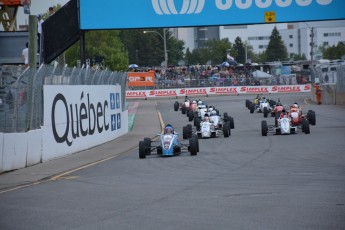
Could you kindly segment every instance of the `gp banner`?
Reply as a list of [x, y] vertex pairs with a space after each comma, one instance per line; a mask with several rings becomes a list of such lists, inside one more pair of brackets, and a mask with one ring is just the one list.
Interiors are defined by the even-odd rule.
[[108, 0], [98, 0], [97, 3], [93, 0], [80, 0], [80, 27], [82, 30], [105, 29], [157, 28], [185, 27], [200, 26], [214, 26], [225, 25], [248, 24], [277, 23], [285, 22], [308, 21], [334, 20], [345, 19], [345, 0], [124, 0], [120, 1]]
[[311, 87], [310, 83], [305, 85], [290, 85], [268, 86], [239, 86], [219, 87], [197, 88], [168, 89], [154, 90], [138, 90], [126, 91], [126, 99], [145, 99], [150, 98], [173, 97], [189, 96], [193, 96], [224, 95], [229, 95], [252, 94], [266, 94], [289, 93], [307, 93], [311, 91]]
[[131, 87], [151, 87], [155, 86], [154, 79], [155, 81], [155, 77], [154, 72], [128, 72], [128, 86]]

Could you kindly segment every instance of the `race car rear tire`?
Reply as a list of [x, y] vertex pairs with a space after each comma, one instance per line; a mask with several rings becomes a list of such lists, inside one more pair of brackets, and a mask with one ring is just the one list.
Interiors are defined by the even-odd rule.
[[193, 133], [192, 138], [195, 138], [197, 143], [197, 152], [199, 152], [199, 139], [197, 135], [195, 133], [194, 135]]
[[194, 138], [189, 138], [189, 150], [191, 155], [197, 155], [197, 140]]
[[229, 116], [227, 112], [226, 111], [223, 115], [223, 118], [225, 122], [229, 121]]
[[184, 140], [188, 139], [188, 127], [187, 126], [183, 126], [182, 135], [183, 133], [183, 139], [186, 139]]
[[311, 110], [309, 110], [307, 114], [307, 118], [310, 124], [312, 125], [316, 125], [316, 118], [315, 111]]
[[268, 130], [267, 121], [263, 120], [265, 121], [261, 121], [261, 130], [262, 136], [267, 136]]
[[182, 114], [186, 114], [186, 107], [184, 106], [181, 107], [181, 112]]
[[224, 137], [226, 138], [230, 136], [231, 135], [231, 131], [230, 126], [228, 122], [227, 122], [223, 124], [223, 129], [222, 127]]
[[188, 110], [188, 119], [189, 121], [193, 121], [194, 116], [194, 112], [192, 110]]
[[145, 141], [139, 141], [139, 158], [141, 159], [145, 159], [146, 157], [146, 145]]
[[199, 131], [201, 127], [200, 126], [200, 122], [201, 122], [199, 117], [196, 117], [195, 119], [196, 125], [196, 129]]
[[179, 102], [176, 101], [174, 104], [174, 111], [178, 111], [179, 107]]
[[255, 108], [255, 104], [252, 103], [249, 109], [250, 109], [250, 113], [254, 113]]
[[302, 132], [304, 132], [306, 134], [310, 134], [310, 128], [308, 120], [304, 120], [306, 119], [302, 120]]
[[151, 138], [145, 137], [144, 140], [146, 147], [146, 155], [151, 155]]
[[263, 112], [264, 117], [266, 118], [268, 115], [268, 108], [266, 107], [264, 107]]
[[234, 129], [235, 127], [234, 122], [234, 118], [230, 116], [230, 129]]

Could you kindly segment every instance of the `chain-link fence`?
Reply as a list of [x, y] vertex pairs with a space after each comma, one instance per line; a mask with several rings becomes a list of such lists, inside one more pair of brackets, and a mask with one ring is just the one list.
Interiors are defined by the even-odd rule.
[[127, 81], [127, 73], [123, 72], [113, 72], [105, 70], [96, 70], [89, 68], [70, 68], [66, 66], [63, 68], [57, 66], [47, 65], [41, 65], [38, 70], [28, 69], [24, 70], [23, 67], [11, 66], [2, 66], [0, 74], [0, 132], [25, 132], [30, 130], [39, 129], [43, 124], [43, 85], [113, 85], [117, 84], [121, 85], [122, 108], [125, 108], [125, 93]]

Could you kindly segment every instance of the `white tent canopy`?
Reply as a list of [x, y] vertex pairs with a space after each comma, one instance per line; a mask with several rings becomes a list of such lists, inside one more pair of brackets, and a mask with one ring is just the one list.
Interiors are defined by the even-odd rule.
[[272, 78], [273, 76], [265, 72], [258, 70], [257, 70], [253, 72], [253, 76], [254, 78], [258, 78], [263, 79]]

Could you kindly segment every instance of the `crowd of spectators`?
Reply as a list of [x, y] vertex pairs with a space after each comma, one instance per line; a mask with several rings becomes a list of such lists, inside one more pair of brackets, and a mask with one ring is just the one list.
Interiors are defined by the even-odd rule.
[[170, 67], [166, 69], [160, 67], [152, 68], [136, 68], [131, 71], [141, 71], [139, 72], [151, 71], [155, 71], [156, 88], [194, 87], [227, 86], [246, 86], [269, 85], [278, 85], [301, 84], [307, 83], [307, 79], [303, 77], [296, 75], [294, 77], [288, 76], [275, 76], [258, 78], [252, 73], [257, 70], [258, 66], [249, 65], [237, 66], [227, 66], [193, 65], [190, 66], [176, 67]]

